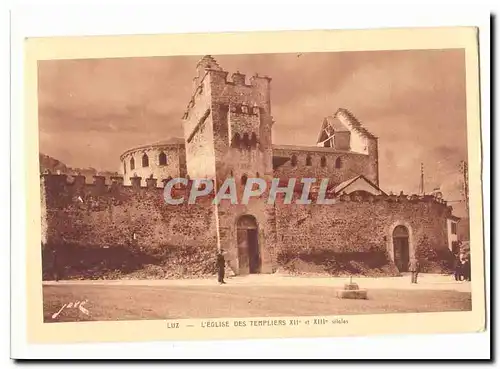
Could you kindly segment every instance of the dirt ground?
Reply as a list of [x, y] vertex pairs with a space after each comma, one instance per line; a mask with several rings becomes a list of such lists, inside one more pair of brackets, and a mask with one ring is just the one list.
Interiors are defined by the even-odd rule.
[[[227, 285], [218, 285], [212, 280], [188, 281], [109, 281], [101, 282], [89, 281], [45, 283], [43, 288], [44, 302], [44, 322], [162, 319], [264, 317], [396, 313], [436, 312], [445, 311], [464, 311], [471, 310], [470, 284], [462, 282], [454, 282], [449, 277], [431, 276], [422, 277], [420, 285], [410, 285], [406, 278], [356, 279], [361, 288], [368, 288], [368, 300], [353, 300], [337, 299], [335, 291], [348, 280], [344, 279], [296, 278], [230, 278]], [[56, 317], [52, 318], [65, 304], [82, 302], [87, 314], [77, 307], [66, 307]]]

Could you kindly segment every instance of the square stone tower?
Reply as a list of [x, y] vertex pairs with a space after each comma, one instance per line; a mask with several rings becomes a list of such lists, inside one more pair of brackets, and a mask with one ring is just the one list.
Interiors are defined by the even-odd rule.
[[[223, 70], [212, 56], [205, 56], [197, 63], [197, 73], [193, 80], [193, 94], [183, 118], [186, 155], [187, 172], [191, 179], [201, 178], [214, 179], [217, 190], [227, 178], [234, 178], [240, 195], [248, 177], [272, 178], [272, 123], [270, 93], [270, 77], [255, 75], [247, 83], [245, 75], [236, 71], [228, 81], [228, 72]], [[218, 230], [218, 245], [226, 251], [233, 270], [236, 274], [270, 272], [272, 268], [271, 251], [275, 236], [274, 205], [267, 205], [263, 199], [255, 199], [248, 204], [231, 204], [226, 201], [215, 207]]]
[[238, 72], [232, 74], [231, 81], [227, 80], [228, 72], [221, 68], [213, 57], [205, 56], [197, 63], [197, 74], [193, 80], [193, 94], [183, 118], [183, 124], [187, 159], [187, 173], [192, 178], [203, 178], [224, 179], [227, 175], [241, 181], [242, 176], [250, 177], [272, 175], [272, 124], [270, 94], [270, 77], [254, 75], [247, 84], [245, 75]]

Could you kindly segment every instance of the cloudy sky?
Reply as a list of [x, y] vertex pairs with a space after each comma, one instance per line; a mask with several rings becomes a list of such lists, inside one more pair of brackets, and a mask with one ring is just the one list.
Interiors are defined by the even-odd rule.
[[[420, 163], [424, 162], [427, 191], [439, 185], [448, 200], [460, 200], [460, 161], [466, 159], [466, 108], [464, 51], [459, 50], [394, 51], [258, 55], [214, 56], [222, 67], [231, 73], [237, 70], [250, 76], [256, 72], [272, 77], [272, 111], [275, 121], [273, 141], [279, 144], [314, 145], [324, 116], [333, 114], [340, 106], [351, 110], [369, 131], [379, 137], [381, 187], [388, 191], [418, 192]], [[181, 117], [192, 92], [192, 81], [199, 56], [43, 61], [39, 63], [39, 109], [40, 151], [56, 158], [73, 167], [92, 167], [102, 170], [119, 170], [119, 154], [131, 147], [182, 135]], [[457, 212], [461, 212], [460, 205], [453, 204]]]

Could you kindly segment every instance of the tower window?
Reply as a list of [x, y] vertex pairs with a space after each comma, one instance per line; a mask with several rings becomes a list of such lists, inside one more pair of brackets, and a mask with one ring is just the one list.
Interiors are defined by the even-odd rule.
[[241, 183], [242, 185], [246, 185], [248, 178], [246, 174], [244, 174], [241, 178]]
[[321, 157], [321, 167], [325, 167], [327, 166], [327, 162], [326, 157], [322, 156], [324, 157]]
[[306, 158], [306, 165], [308, 166], [312, 166], [312, 160], [311, 156], [308, 155]]
[[240, 135], [237, 133], [233, 136], [232, 143], [232, 147], [238, 148], [239, 146], [240, 148], [241, 140]]
[[144, 153], [142, 157], [142, 167], [148, 167], [149, 165], [149, 159], [146, 153]]
[[297, 164], [297, 157], [296, 155], [292, 155], [291, 160], [291, 164], [294, 168]]
[[165, 153], [163, 152], [162, 151], [159, 155], [159, 165], [162, 166], [168, 165], [167, 164], [167, 157]]
[[123, 165], [123, 173], [126, 174], [126, 163], [124, 160]]
[[244, 133], [242, 140], [243, 146], [246, 148], [250, 148], [250, 139], [248, 133]]
[[335, 162], [335, 168], [339, 169], [340, 168], [342, 167], [342, 163], [341, 158], [337, 158]]
[[130, 159], [130, 169], [133, 170], [135, 169], [135, 161], [133, 157]]

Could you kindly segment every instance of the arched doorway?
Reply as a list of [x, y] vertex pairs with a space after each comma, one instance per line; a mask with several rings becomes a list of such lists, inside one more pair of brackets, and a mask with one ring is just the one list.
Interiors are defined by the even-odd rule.
[[261, 269], [261, 259], [258, 235], [258, 225], [255, 217], [248, 215], [242, 215], [237, 222], [237, 242], [238, 248], [239, 274], [249, 274], [260, 273]]
[[410, 259], [409, 240], [409, 232], [407, 228], [403, 225], [399, 225], [395, 227], [392, 236], [393, 240], [394, 262], [396, 266], [400, 272], [407, 272], [409, 264]]

